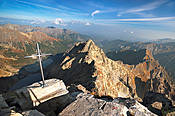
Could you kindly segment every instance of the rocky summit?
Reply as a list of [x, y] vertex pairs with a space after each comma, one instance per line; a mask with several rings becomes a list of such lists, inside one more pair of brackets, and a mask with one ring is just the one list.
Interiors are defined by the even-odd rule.
[[[91, 40], [84, 42], [79, 42], [74, 45], [71, 49], [63, 54], [59, 54], [55, 56], [50, 57], [42, 62], [43, 63], [45, 78], [48, 79], [56, 78], [63, 81], [68, 89], [69, 93], [58, 97], [53, 97], [53, 98], [42, 103], [35, 107], [35, 109], [44, 114], [49, 116], [52, 115], [77, 115], [75, 116], [84, 115], [138, 115], [136, 116], [145, 115], [163, 115], [171, 112], [175, 109], [174, 104], [175, 97], [174, 86], [170, 83], [170, 79], [166, 71], [154, 58], [149, 50], [143, 49], [138, 51], [134, 51], [130, 50], [119, 53], [116, 60], [112, 60], [106, 56], [102, 49], [95, 45], [95, 43]], [[21, 87], [29, 86], [32, 83], [39, 81], [37, 78], [40, 77], [40, 70], [36, 68], [32, 68], [38, 66], [37, 64], [33, 64], [24, 67], [21, 69], [19, 75], [15, 75], [20, 79], [18, 81], [8, 86], [11, 90], [19, 91]], [[79, 96], [80, 91], [85, 94]], [[9, 80], [11, 84], [13, 79]], [[5, 107], [6, 103], [2, 106]], [[2, 88], [6, 88], [3, 85]], [[34, 70], [30, 70], [31, 68]], [[9, 97], [5, 97], [5, 99]]]
[[[131, 56], [135, 57], [132, 59], [138, 62], [136, 63], [132, 63], [128, 64], [124, 62], [124, 59], [122, 59], [115, 61], [108, 58], [105, 54], [102, 49], [95, 45], [95, 44], [91, 39], [86, 42], [82, 42], [75, 44], [75, 46], [64, 54], [61, 59], [53, 63], [51, 67], [47, 73], [49, 77], [55, 77], [60, 79], [64, 81], [67, 86], [75, 85], [79, 85], [83, 86], [83, 90], [97, 96], [109, 96], [113, 98], [121, 97], [126, 98], [133, 98], [148, 105], [150, 105], [156, 101], [152, 101], [152, 99], [156, 99], [163, 104], [163, 109], [166, 104], [164, 101], [171, 101], [171, 107], [174, 100], [174, 89], [169, 81], [169, 77], [167, 73], [164, 68], [159, 65], [158, 61], [155, 60], [149, 50], [144, 49], [133, 54], [140, 57], [136, 57], [131, 54], [127, 56], [128, 60]], [[147, 96], [152, 96], [149, 100]], [[144, 101], [150, 101], [149, 103]], [[161, 95], [163, 97], [158, 97]]]
[[110, 59], [104, 54], [103, 50], [96, 46], [92, 40], [88, 40], [90, 41], [77, 43], [72, 49], [64, 54], [60, 62], [55, 63], [50, 67], [52, 67], [48, 73], [48, 74], [61, 79], [68, 85], [75, 84], [80, 84], [86, 88], [89, 91], [99, 96], [111, 96], [112, 98], [121, 97], [130, 97], [139, 98], [143, 99], [147, 92], [153, 92], [170, 95], [172, 91], [170, 84], [168, 80], [168, 75], [166, 72], [153, 57], [149, 51], [145, 49], [140, 52], [138, 52], [141, 57], [137, 64], [124, 64], [122, 60], [114, 61]]

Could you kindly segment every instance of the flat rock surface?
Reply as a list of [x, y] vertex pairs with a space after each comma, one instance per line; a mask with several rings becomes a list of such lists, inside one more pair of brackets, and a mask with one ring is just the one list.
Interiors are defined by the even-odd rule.
[[26, 87], [24, 87], [20, 89], [13, 91], [11, 91], [5, 94], [3, 94], [4, 99], [9, 102], [10, 105], [13, 105], [14, 103], [19, 105], [22, 110], [26, 110], [38, 105], [46, 101], [55, 97], [61, 96], [67, 94], [68, 92], [65, 85], [62, 80], [56, 79], [48, 79], [50, 80], [45, 80], [46, 86], [43, 87], [42, 85], [42, 81], [38, 82]]

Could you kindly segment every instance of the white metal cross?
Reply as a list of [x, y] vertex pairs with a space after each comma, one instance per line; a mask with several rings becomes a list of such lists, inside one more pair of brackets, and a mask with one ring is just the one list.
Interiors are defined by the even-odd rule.
[[48, 56], [52, 54], [45, 54], [41, 53], [40, 48], [39, 50], [39, 45], [37, 42], [37, 53], [35, 54], [30, 55], [32, 56], [26, 56], [23, 58], [28, 58], [37, 59], [38, 57], [39, 61], [39, 62], [41, 73], [43, 84], [43, 88], [45, 86], [44, 73], [43, 72], [42, 61], [41, 57]]

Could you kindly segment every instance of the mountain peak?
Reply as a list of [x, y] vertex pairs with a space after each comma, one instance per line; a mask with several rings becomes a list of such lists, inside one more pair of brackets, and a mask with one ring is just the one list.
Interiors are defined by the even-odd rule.
[[96, 46], [94, 42], [90, 39], [85, 42], [79, 42], [74, 45], [76, 46], [73, 46], [71, 50], [74, 49], [81, 50], [83, 52], [88, 52], [92, 46], [93, 49], [95, 45]]
[[[79, 84], [86, 88], [90, 92], [99, 96], [109, 96], [113, 98], [120, 97], [133, 97], [137, 99], [143, 99], [146, 94], [151, 91], [157, 92], [163, 94], [165, 93], [170, 93], [171, 89], [167, 92], [166, 85], [164, 81], [168, 75], [167, 74], [157, 61], [155, 61], [150, 51], [145, 49], [138, 52], [139, 54], [134, 54], [139, 56], [142, 52], [143, 57], [142, 58], [143, 61], [135, 65], [129, 64], [125, 64], [120, 60], [115, 61], [108, 58], [105, 54], [102, 49], [95, 45], [95, 43], [91, 40], [84, 42], [80, 42], [76, 44], [72, 49], [65, 54], [59, 64], [55, 63], [53, 64], [52, 69], [49, 74], [53, 77], [57, 77], [63, 80], [68, 85], [74, 84], [77, 85]], [[162, 84], [154, 86], [155, 80]]]

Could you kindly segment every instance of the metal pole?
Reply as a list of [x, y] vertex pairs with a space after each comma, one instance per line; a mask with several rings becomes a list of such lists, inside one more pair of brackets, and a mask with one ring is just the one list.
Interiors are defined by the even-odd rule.
[[42, 62], [40, 56], [39, 57], [39, 61], [41, 73], [43, 84], [43, 88], [45, 84], [43, 69], [42, 66]]
[[43, 84], [43, 88], [45, 85], [45, 83], [43, 70], [42, 65], [41, 56], [38, 43], [37, 44], [37, 48], [39, 61], [41, 73]]

